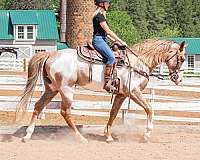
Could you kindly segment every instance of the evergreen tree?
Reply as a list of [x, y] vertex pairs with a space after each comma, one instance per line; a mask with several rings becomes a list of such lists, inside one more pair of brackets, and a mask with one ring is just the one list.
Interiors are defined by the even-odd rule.
[[146, 18], [147, 16], [148, 26], [147, 26], [149, 33], [149, 37], [153, 37], [157, 35], [159, 31], [160, 32], [164, 27], [164, 13], [159, 11], [163, 10], [157, 5], [157, 1], [155, 0], [147, 0], [147, 11]]
[[161, 6], [163, 9], [164, 20], [165, 28], [169, 27], [169, 28], [173, 29], [174, 28], [178, 28], [177, 16], [175, 10], [176, 6], [177, 8], [176, 3], [176, 1], [174, 0], [158, 0], [158, 4], [160, 8]]
[[137, 30], [140, 35], [141, 38], [144, 39], [148, 37], [148, 30], [147, 25], [148, 25], [146, 17], [146, 9], [147, 11], [146, 1], [142, 0], [128, 0], [128, 5], [127, 9], [129, 14], [130, 15], [134, 25], [135, 26]]
[[194, 24], [192, 28], [193, 33], [192, 36], [196, 37], [200, 37], [200, 0], [192, 0], [193, 12], [193, 24]]
[[59, 8], [59, 0], [2, 0], [2, 2], [0, 4], [2, 9], [20, 9], [24, 10], [29, 9], [48, 9], [57, 10], [58, 12]]
[[181, 30], [182, 36], [186, 37], [190, 37], [194, 34], [192, 32], [193, 24], [193, 12], [192, 1], [190, 0], [178, 0], [177, 3], [176, 13], [177, 15], [177, 21], [179, 24]]
[[111, 3], [111, 5], [110, 10], [113, 11], [126, 11], [127, 4], [128, 6], [127, 0], [112, 0]]
[[162, 14], [164, 15], [163, 24], [163, 29], [157, 34], [160, 36], [176, 37], [180, 35], [180, 31], [178, 21], [177, 23], [177, 18], [176, 14], [175, 9], [177, 6], [173, 4], [177, 1], [173, 0], [157, 0], [157, 4], [161, 9]]

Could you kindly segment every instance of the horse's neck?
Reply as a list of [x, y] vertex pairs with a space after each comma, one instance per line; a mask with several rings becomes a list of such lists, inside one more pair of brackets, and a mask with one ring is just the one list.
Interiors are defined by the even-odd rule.
[[146, 63], [143, 63], [145, 62], [140, 60], [140, 59], [138, 59], [134, 66], [134, 70], [135, 68], [136, 70], [146, 72], [147, 74], [151, 73], [151, 71], [149, 67]]
[[143, 65], [143, 69], [149, 72], [150, 74], [156, 67], [157, 66], [163, 62], [164, 62], [163, 58], [159, 55], [148, 55], [141, 57], [141, 61], [140, 58], [140, 56], [138, 60], [138, 65], [144, 64]]

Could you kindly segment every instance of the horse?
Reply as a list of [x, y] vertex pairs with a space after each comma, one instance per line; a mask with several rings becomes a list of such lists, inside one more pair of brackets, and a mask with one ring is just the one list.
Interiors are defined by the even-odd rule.
[[[103, 88], [103, 71], [105, 65], [99, 64], [92, 64], [93, 80], [89, 82], [89, 77], [90, 65], [77, 55], [77, 50], [69, 48], [52, 52], [43, 52], [35, 54], [30, 60], [28, 67], [28, 78], [23, 95], [16, 108], [16, 118], [20, 111], [26, 111], [28, 103], [34, 90], [39, 74], [42, 74], [45, 90], [42, 96], [35, 104], [30, 123], [22, 140], [25, 141], [31, 139], [31, 135], [33, 134], [36, 120], [43, 109], [52, 99], [58, 92], [61, 96], [61, 107], [60, 113], [68, 125], [74, 132], [77, 137], [83, 142], [88, 142], [86, 138], [80, 133], [71, 118], [71, 107], [73, 99], [73, 86], [75, 85], [84, 86], [90, 83], [99, 83]], [[147, 127], [143, 137], [149, 141], [153, 127], [153, 109], [143, 96], [142, 92], [145, 88], [149, 80], [149, 77], [155, 67], [161, 63], [166, 63], [171, 81], [177, 85], [181, 82], [180, 69], [185, 59], [185, 49], [187, 45], [185, 42], [179, 43], [169, 40], [158, 40], [150, 39], [133, 46], [131, 52], [127, 50], [126, 56], [128, 60], [129, 64], [117, 69], [117, 76], [120, 80], [119, 92], [116, 93], [112, 107], [110, 112], [110, 116], [105, 128], [104, 132], [107, 142], [112, 142], [113, 140], [111, 127], [124, 100], [128, 97], [143, 108], [147, 116]]]

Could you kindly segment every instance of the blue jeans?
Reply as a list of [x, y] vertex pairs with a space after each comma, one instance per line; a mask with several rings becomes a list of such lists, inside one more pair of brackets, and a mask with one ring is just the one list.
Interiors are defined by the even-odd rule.
[[106, 64], [110, 65], [115, 63], [115, 56], [111, 49], [107, 43], [107, 38], [103, 36], [93, 36], [93, 38], [92, 43], [95, 49], [107, 60]]

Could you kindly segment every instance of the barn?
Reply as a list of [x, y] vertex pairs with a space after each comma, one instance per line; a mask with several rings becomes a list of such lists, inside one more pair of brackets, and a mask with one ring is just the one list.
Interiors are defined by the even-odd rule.
[[63, 47], [59, 42], [59, 38], [57, 24], [55, 14], [53, 11], [49, 10], [0, 10], [0, 47], [12, 47], [17, 48], [17, 50], [19, 58], [29, 58], [36, 53], [42, 51], [54, 51], [60, 48], [57, 47]]

